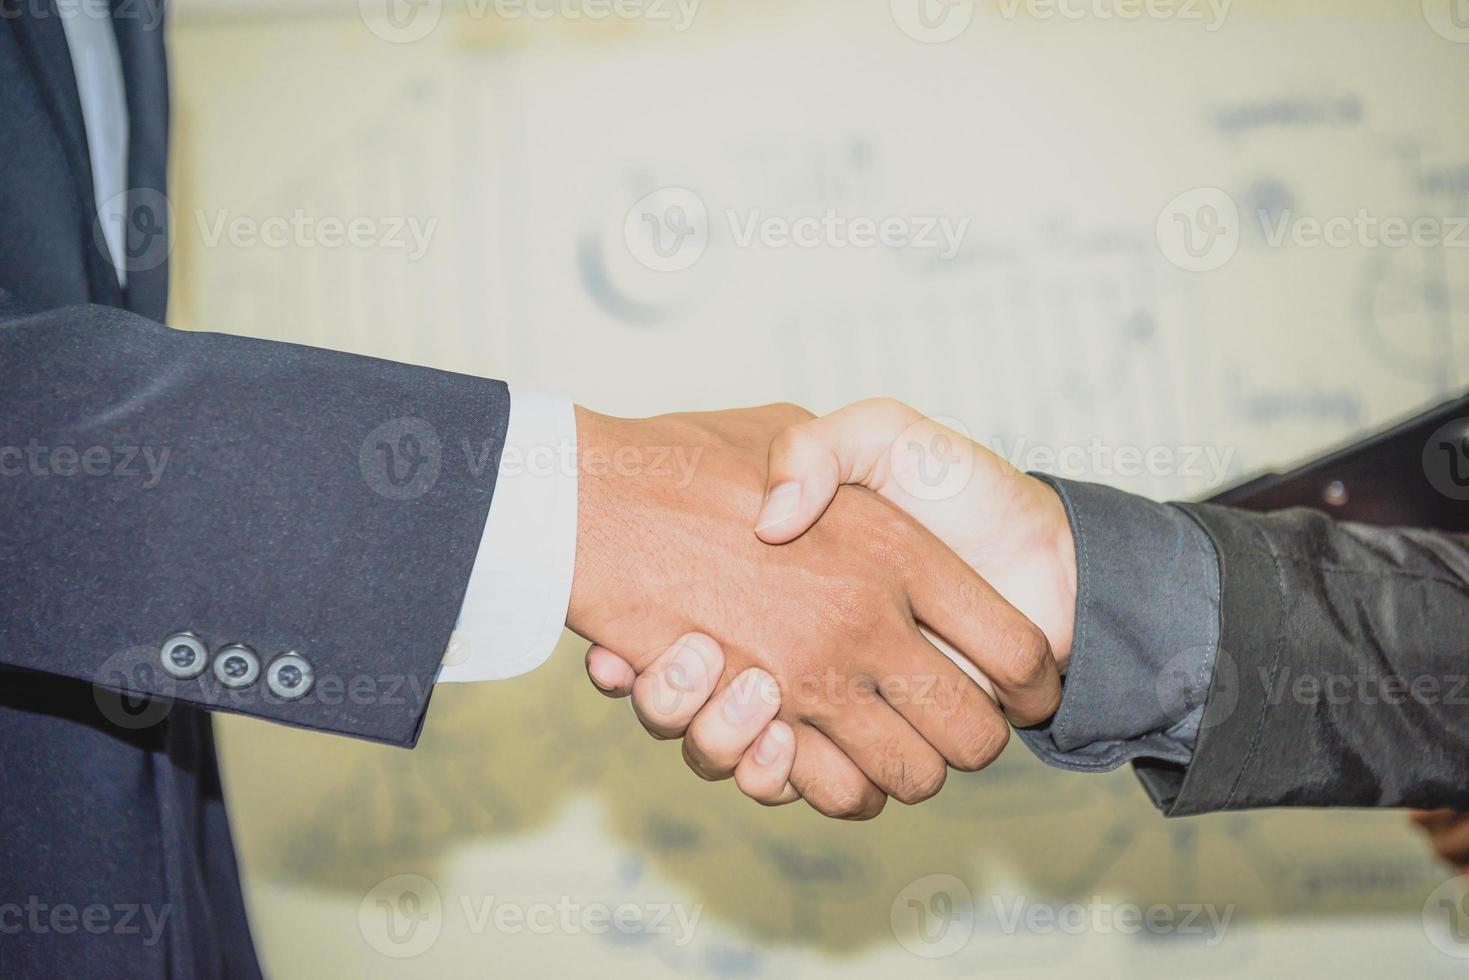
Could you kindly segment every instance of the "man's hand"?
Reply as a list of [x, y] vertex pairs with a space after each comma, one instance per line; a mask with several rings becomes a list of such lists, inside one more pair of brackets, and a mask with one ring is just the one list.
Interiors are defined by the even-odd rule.
[[819, 519], [840, 485], [855, 484], [868, 488], [907, 512], [953, 549], [965, 562], [1046, 633], [1062, 674], [1070, 654], [1075, 613], [1076, 561], [1072, 535], [1065, 509], [1058, 495], [1040, 480], [1020, 472], [1000, 456], [896, 400], [874, 398], [790, 427], [776, 439], [770, 450], [769, 487], [755, 534], [768, 543], [783, 543], [798, 537]]
[[[763, 798], [774, 803], [800, 795], [824, 814], [868, 818], [881, 809], [885, 793], [911, 803], [929, 797], [943, 784], [946, 763], [967, 771], [984, 767], [1008, 740], [1008, 725], [986, 693], [919, 631], [919, 621], [961, 653], [992, 682], [999, 702], [1017, 725], [1037, 723], [1052, 715], [1060, 699], [1059, 677], [1045, 635], [918, 522], [865, 489], [831, 485], [821, 522], [788, 544], [772, 547], [750, 533], [767, 487], [766, 464], [772, 441], [810, 416], [792, 406], [621, 421], [577, 410], [580, 473], [577, 557], [568, 626], [606, 649], [619, 651], [638, 677], [636, 707], [645, 725], [657, 736], [702, 735], [685, 741], [685, 758], [705, 778], [728, 778], [772, 716], [785, 723], [766, 732], [777, 748], [796, 750], [789, 785]], [[717, 724], [694, 717], [683, 695], [713, 690]], [[690, 475], [651, 464], [680, 454], [695, 461]]]
[[[771, 442], [766, 492], [755, 531], [763, 541], [788, 547], [821, 529], [841, 486], [856, 483], [895, 504], [935, 534], [1044, 632], [1062, 671], [1071, 648], [1076, 588], [1076, 561], [1069, 522], [1059, 497], [1045, 484], [1016, 470], [1000, 457], [908, 407], [889, 399], [857, 403], [823, 418], [798, 421]], [[700, 754], [704, 740], [719, 739], [729, 754], [744, 748], [735, 774], [742, 790], [762, 803], [783, 802], [784, 796], [772, 796], [769, 788], [790, 765], [791, 747], [778, 732], [728, 723], [717, 698], [704, 707], [711, 688], [694, 683], [677, 692], [681, 715], [688, 727], [685, 753]], [[587, 670], [598, 687], [611, 696], [633, 695], [635, 710], [645, 711], [644, 700], [663, 687], [607, 648], [595, 647], [588, 651]], [[982, 657], [969, 657], [983, 667]]]

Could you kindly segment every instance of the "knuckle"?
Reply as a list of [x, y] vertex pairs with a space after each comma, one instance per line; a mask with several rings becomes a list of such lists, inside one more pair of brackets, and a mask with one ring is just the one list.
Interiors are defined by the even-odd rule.
[[1002, 643], [996, 666], [1000, 677], [995, 679], [1012, 688], [1027, 688], [1038, 686], [1048, 673], [1050, 653], [1049, 641], [1039, 627], [1027, 620], [1008, 630]]
[[874, 566], [897, 581], [905, 583], [911, 581], [913, 571], [922, 564], [919, 554], [908, 528], [889, 524], [872, 536], [869, 547]]
[[790, 457], [793, 453], [793, 448], [797, 437], [793, 428], [788, 428], [783, 430], [772, 439], [770, 446], [770, 459], [775, 460], [783, 460]]
[[880, 499], [865, 499], [863, 521], [868, 537], [879, 554], [908, 559], [918, 546], [917, 524], [906, 512]]
[[812, 419], [813, 415], [811, 411], [793, 402], [784, 401], [769, 404], [766, 408], [772, 413], [779, 417], [789, 418], [796, 421]]
[[864, 794], [857, 791], [840, 791], [818, 803], [817, 808], [826, 815], [833, 818], [851, 820], [861, 819], [862, 815], [869, 808]]
[[891, 427], [903, 427], [922, 417], [920, 413], [900, 400], [889, 397], [880, 397], [867, 400], [863, 405], [875, 418]]
[[958, 771], [975, 772], [985, 768], [996, 760], [1007, 746], [1010, 738], [1010, 728], [1002, 719], [992, 716], [983, 718], [961, 734], [955, 749], [955, 757], [949, 761]]
[[873, 819], [881, 813], [885, 806], [888, 797], [881, 792], [873, 791], [866, 796], [864, 806], [856, 812], [842, 818], [854, 821], [865, 821]]
[[928, 702], [947, 717], [960, 716], [960, 724], [972, 724], [975, 719], [983, 719], [985, 710], [991, 703], [984, 691], [967, 676], [962, 674], [957, 677], [945, 677], [933, 682], [927, 698]]
[[871, 800], [867, 787], [854, 783], [839, 781], [828, 781], [821, 784], [807, 796], [808, 800], [818, 811], [827, 816], [839, 819], [862, 819], [863, 815], [871, 808]]
[[862, 523], [861, 541], [874, 571], [888, 581], [908, 582], [919, 569], [934, 556], [929, 549], [932, 542], [924, 537], [916, 523], [906, 512], [881, 500], [863, 501], [867, 506]]
[[845, 583], [829, 590], [825, 600], [826, 611], [836, 632], [865, 648], [868, 643], [890, 635], [893, 628], [891, 603], [871, 589], [859, 584]]
[[771, 444], [770, 454], [772, 459], [790, 462], [804, 462], [819, 452], [821, 448], [819, 441], [806, 425], [798, 423], [783, 430], [774, 439]]
[[931, 798], [941, 790], [947, 779], [947, 768], [940, 759], [917, 766], [906, 768], [903, 792], [893, 794], [899, 801], [908, 805], [919, 803]]

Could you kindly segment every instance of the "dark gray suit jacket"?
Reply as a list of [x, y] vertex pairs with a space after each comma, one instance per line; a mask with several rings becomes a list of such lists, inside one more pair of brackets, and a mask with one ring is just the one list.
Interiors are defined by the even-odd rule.
[[1271, 806], [1447, 807], [1469, 811], [1469, 538], [1447, 533], [1340, 522], [1309, 509], [1260, 514], [1207, 504], [1180, 505], [1207, 531], [1218, 554], [1220, 578], [1219, 643], [1209, 693], [1192, 759], [1186, 767], [1138, 762], [1139, 777], [1157, 803], [1171, 815]]
[[[1228, 503], [1160, 504], [1104, 486], [1050, 479], [1066, 506], [1077, 544], [1077, 624], [1062, 706], [1050, 721], [1019, 734], [1046, 763], [1080, 771], [1106, 771], [1131, 761], [1156, 804], [1172, 817], [1256, 806], [1400, 806], [1469, 808], [1469, 537], [1448, 530], [1469, 528], [1469, 402], [1464, 398], [1282, 477], [1273, 475], [1220, 495]], [[1441, 531], [1391, 526], [1426, 521]], [[1340, 520], [1317, 507], [1360, 520]]]
[[[122, 289], [97, 229], [86, 137], [62, 24], [49, 3], [0, 7], [0, 813], [0, 976], [255, 976], [258, 972], [242, 904], [207, 710], [223, 710], [405, 746], [416, 741], [439, 663], [456, 620], [489, 507], [508, 410], [508, 392], [497, 382], [334, 352], [163, 327], [167, 279], [164, 201], [168, 100], [161, 18], [150, 2], [119, 4], [114, 15], [130, 113], [127, 287]], [[251, 647], [261, 673], [165, 670], [164, 638], [183, 630], [196, 634], [209, 658], [230, 642]], [[277, 697], [266, 682], [271, 662], [290, 651], [310, 666], [312, 686], [304, 698]], [[436, 455], [440, 446], [493, 447], [477, 474]]]

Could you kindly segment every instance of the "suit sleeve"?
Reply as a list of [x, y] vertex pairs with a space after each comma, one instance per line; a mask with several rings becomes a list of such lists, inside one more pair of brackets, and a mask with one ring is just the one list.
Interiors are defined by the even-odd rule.
[[1221, 588], [1219, 648], [1193, 755], [1186, 768], [1154, 760], [1138, 760], [1137, 772], [1156, 803], [1171, 815], [1272, 806], [1450, 807], [1469, 810], [1469, 539], [1449, 534], [1341, 523], [1309, 509], [1260, 514], [1203, 504], [1182, 505], [1208, 533], [1218, 553]]
[[[78, 306], [0, 320], [0, 665], [89, 681], [98, 693], [123, 691], [399, 745], [416, 742], [433, 683], [461, 606], [491, 500], [508, 413], [508, 392], [500, 382], [336, 352], [232, 336], [178, 331], [111, 307]], [[205, 655], [198, 662], [163, 641], [189, 633]]]

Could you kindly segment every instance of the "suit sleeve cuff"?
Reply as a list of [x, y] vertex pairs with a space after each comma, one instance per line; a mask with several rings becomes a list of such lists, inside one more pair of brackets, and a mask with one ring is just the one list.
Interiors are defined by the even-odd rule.
[[1066, 507], [1075, 539], [1078, 572], [1074, 640], [1060, 709], [1048, 723], [1020, 731], [1021, 738], [1046, 764], [1077, 771], [1108, 771], [1135, 759], [1186, 767], [1191, 758], [1212, 673], [1219, 634], [1219, 577], [1216, 555], [1207, 533], [1183, 510], [1103, 486], [1039, 476], [1059, 494]]
[[505, 679], [529, 672], [549, 658], [563, 629], [570, 596], [575, 559], [577, 512], [576, 431], [572, 402], [564, 396], [513, 392], [507, 433], [494, 495], [469, 581], [461, 614], [438, 678], [440, 682], [466, 682]]

